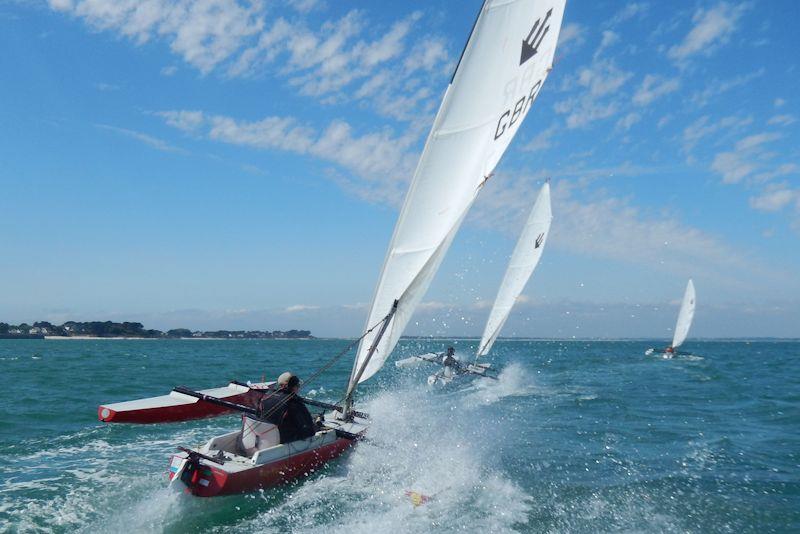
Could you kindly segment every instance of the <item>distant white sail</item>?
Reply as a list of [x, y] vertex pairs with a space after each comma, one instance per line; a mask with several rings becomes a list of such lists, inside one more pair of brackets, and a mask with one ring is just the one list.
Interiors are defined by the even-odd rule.
[[[464, 217], [484, 182], [488, 179], [527, 115], [551, 68], [563, 16], [565, 0], [487, 0], [483, 5], [433, 124], [400, 214], [386, 257], [367, 321], [369, 328], [388, 314], [395, 299], [399, 300], [398, 309], [359, 380], [363, 382], [379, 370], [393, 349], [430, 283]], [[378, 330], [366, 336], [360, 343], [351, 376], [351, 382], [365, 362]]]
[[678, 317], [675, 329], [673, 341], [671, 346], [676, 349], [683, 343], [688, 335], [693, 319], [695, 308], [695, 289], [691, 278], [687, 285]]
[[508, 317], [513, 306], [539, 262], [548, 236], [552, 218], [549, 183], [545, 183], [538, 196], [513, 252], [484, 331], [476, 357], [484, 356], [490, 351]]

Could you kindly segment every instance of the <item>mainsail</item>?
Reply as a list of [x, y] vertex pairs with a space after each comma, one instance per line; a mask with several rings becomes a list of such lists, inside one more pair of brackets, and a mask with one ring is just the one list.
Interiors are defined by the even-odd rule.
[[446, 91], [424, 148], [393, 234], [366, 324], [371, 327], [387, 315], [396, 299], [398, 305], [387, 330], [376, 345], [376, 330], [365, 336], [360, 343], [351, 376], [350, 388], [362, 368], [358, 381], [366, 380], [379, 370], [395, 346], [418, 304], [424, 295], [464, 217], [484, 183], [488, 179], [527, 115], [551, 68], [562, 21], [565, 0], [486, 0], [482, 7], [449, 86]]
[[476, 358], [487, 354], [490, 350], [508, 317], [511, 310], [537, 265], [541, 257], [549, 231], [552, 218], [549, 183], [545, 183], [540, 192], [514, 250], [487, 322], [479, 347]]
[[676, 325], [672, 344], [672, 348], [678, 348], [685, 340], [689, 332], [693, 319], [695, 308], [695, 291], [693, 282], [690, 278], [687, 285], [678, 317]]

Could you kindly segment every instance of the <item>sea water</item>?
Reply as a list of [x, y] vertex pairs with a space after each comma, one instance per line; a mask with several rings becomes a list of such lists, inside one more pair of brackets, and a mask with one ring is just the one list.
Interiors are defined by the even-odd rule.
[[[0, 345], [0, 532], [436, 532], [800, 532], [800, 342], [689, 342], [684, 348], [694, 355], [667, 359], [643, 354], [653, 341], [498, 341], [489, 359], [500, 379], [470, 379], [432, 390], [425, 379], [436, 368], [396, 369], [391, 361], [358, 391], [358, 407], [372, 415], [369, 439], [310, 477], [278, 489], [211, 499], [194, 498], [167, 489], [168, 458], [178, 445], [194, 446], [238, 426], [237, 416], [163, 425], [104, 424], [97, 421], [98, 404], [164, 394], [178, 384], [200, 389], [223, 385], [228, 381], [272, 379], [287, 369], [305, 378], [348, 344], [347, 340], [62, 340], [1, 340]], [[348, 354], [304, 390], [306, 395], [329, 401], [339, 400], [353, 361]], [[474, 354], [476, 340], [402, 340], [392, 359], [456, 346], [458, 355]], [[405, 492], [414, 490], [431, 498], [416, 508]]]

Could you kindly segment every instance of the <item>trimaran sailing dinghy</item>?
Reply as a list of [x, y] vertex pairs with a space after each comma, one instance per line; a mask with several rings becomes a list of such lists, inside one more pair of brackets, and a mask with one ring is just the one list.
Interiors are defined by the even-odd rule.
[[457, 376], [470, 375], [487, 376], [490, 364], [477, 362], [479, 358], [488, 354], [506, 321], [514, 304], [532, 275], [542, 255], [552, 219], [549, 182], [546, 182], [540, 192], [517, 242], [490, 314], [481, 340], [474, 361], [468, 364], [450, 360], [454, 355], [446, 353], [431, 353], [412, 357], [396, 362], [397, 367], [405, 367], [423, 361], [442, 365], [442, 369], [428, 378], [428, 385], [440, 384], [445, 385], [451, 382]]
[[655, 353], [660, 353], [666, 358], [671, 358], [675, 355], [688, 355], [689, 353], [680, 352], [676, 350], [683, 344], [687, 337], [694, 317], [696, 297], [693, 281], [690, 279], [687, 285], [676, 324], [672, 344], [664, 349], [658, 349], [650, 348], [644, 354], [651, 355]]
[[[178, 392], [243, 413], [243, 429], [214, 438], [198, 449], [184, 449], [171, 460], [170, 479], [194, 495], [207, 496], [255, 490], [307, 474], [344, 451], [366, 432], [369, 417], [353, 409], [356, 386], [378, 372], [392, 351], [435, 274], [474, 199], [489, 178], [529, 112], [550, 71], [563, 17], [565, 0], [485, 0], [435, 118], [394, 231], [367, 320], [368, 329], [360, 339], [345, 396], [340, 405], [330, 405], [314, 437], [280, 445], [276, 428], [263, 420], [267, 417], [253, 408], [183, 389]], [[343, 351], [317, 373], [324, 371], [348, 350]]]

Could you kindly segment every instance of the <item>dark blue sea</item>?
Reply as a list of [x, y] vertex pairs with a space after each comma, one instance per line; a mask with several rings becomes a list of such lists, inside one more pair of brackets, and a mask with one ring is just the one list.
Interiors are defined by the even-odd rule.
[[[197, 445], [240, 424], [236, 416], [184, 423], [145, 426], [104, 424], [97, 421], [98, 404], [167, 393], [175, 385], [205, 388], [223, 385], [229, 380], [273, 379], [287, 368], [305, 378], [346, 345], [348, 341], [206, 340], [0, 340], [0, 532], [454, 532], [800, 532], [800, 342], [691, 342], [682, 347], [693, 354], [669, 360], [643, 355], [647, 348], [664, 344], [644, 341], [499, 341], [488, 359], [499, 372], [500, 380], [468, 380], [433, 390], [425, 384], [429, 369], [400, 370], [390, 362], [359, 390], [358, 408], [372, 413], [371, 438], [311, 477], [280, 489], [230, 497], [198, 499], [167, 490], [168, 458], [177, 445]], [[353, 360], [349, 354], [305, 390], [306, 395], [333, 402], [340, 397]], [[392, 359], [445, 348], [445, 341], [402, 340]], [[415, 508], [404, 491], [419, 491], [432, 499]], [[476, 340], [456, 340], [459, 355], [474, 353]]]

